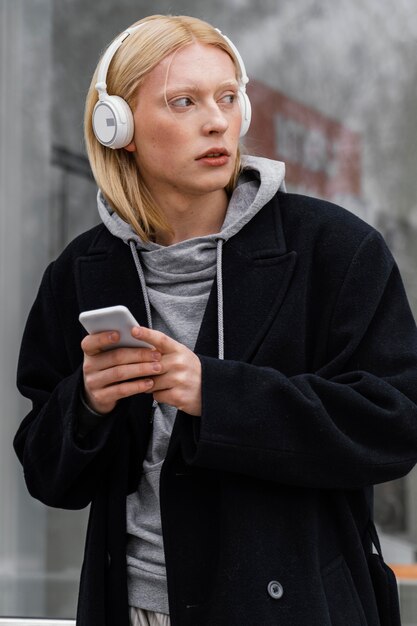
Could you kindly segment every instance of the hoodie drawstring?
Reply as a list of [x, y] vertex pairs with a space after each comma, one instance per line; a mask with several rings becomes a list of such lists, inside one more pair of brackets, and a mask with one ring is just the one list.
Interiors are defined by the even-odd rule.
[[149, 298], [144, 274], [134, 239], [129, 239], [128, 241], [138, 274], [140, 282], [146, 310], [148, 328], [153, 329], [152, 322], [152, 318]]
[[217, 239], [217, 261], [216, 265], [217, 281], [218, 316], [218, 358], [223, 361], [224, 358], [224, 332], [223, 309], [223, 291], [222, 268], [222, 261], [223, 239]]
[[[224, 332], [223, 309], [223, 292], [222, 269], [222, 254], [224, 239], [217, 239], [216, 269], [217, 285], [218, 315], [218, 358], [224, 360]], [[148, 327], [152, 329], [152, 319], [150, 303], [144, 273], [136, 245], [135, 241], [132, 237], [128, 241], [137, 271], [139, 278], [144, 299], [147, 318]]]
[[[133, 239], [129, 239], [128, 241], [139, 277], [140, 282], [146, 310], [148, 328], [152, 329], [152, 318], [149, 298], [144, 274], [137, 250], [135, 242]], [[154, 414], [157, 407], [159, 403], [153, 398], [152, 407], [151, 423], [153, 423]]]

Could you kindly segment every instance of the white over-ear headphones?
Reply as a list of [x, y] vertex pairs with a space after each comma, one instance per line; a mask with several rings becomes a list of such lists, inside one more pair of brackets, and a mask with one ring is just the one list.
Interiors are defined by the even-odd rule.
[[[127, 102], [121, 97], [114, 95], [108, 95], [106, 80], [107, 74], [112, 58], [125, 39], [148, 22], [145, 22], [131, 28], [126, 29], [108, 48], [103, 57], [98, 70], [96, 88], [100, 97], [93, 110], [92, 121], [94, 133], [97, 139], [102, 145], [114, 149], [122, 148], [128, 145], [133, 138], [134, 128], [133, 114]], [[240, 71], [238, 100], [242, 115], [242, 122], [239, 136], [243, 137], [248, 131], [251, 119], [251, 105], [246, 92], [246, 85], [249, 81], [243, 61], [237, 49], [228, 37], [222, 34], [220, 30], [216, 29], [229, 45], [236, 57]]]
[[240, 71], [238, 95], [238, 100], [242, 115], [242, 120], [240, 132], [240, 137], [243, 137], [248, 131], [250, 125], [252, 112], [250, 100], [246, 92], [246, 86], [249, 80], [243, 60], [239, 52], [233, 42], [217, 28], [215, 30], [225, 39], [235, 56], [239, 66]]

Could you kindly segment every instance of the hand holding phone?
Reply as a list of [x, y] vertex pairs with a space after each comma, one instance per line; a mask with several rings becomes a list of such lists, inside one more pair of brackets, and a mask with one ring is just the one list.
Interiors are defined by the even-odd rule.
[[79, 316], [79, 320], [89, 334], [94, 334], [107, 331], [117, 331], [121, 337], [117, 343], [111, 345], [104, 349], [112, 349], [122, 347], [139, 347], [152, 348], [152, 345], [143, 341], [136, 339], [131, 335], [131, 331], [134, 326], [140, 326], [132, 314], [126, 306], [120, 305], [96, 309], [82, 312]]
[[[112, 411], [120, 399], [143, 393], [152, 393], [155, 400], [175, 407], [195, 416], [201, 415], [201, 389], [202, 369], [199, 357], [186, 346], [161, 332], [143, 327], [139, 330], [140, 340], [132, 336], [131, 330], [139, 325], [126, 307], [119, 306], [85, 312], [80, 315], [80, 320], [91, 335], [84, 338], [81, 344], [84, 355], [83, 370], [85, 398], [89, 406], [98, 413], [105, 414]], [[111, 331], [118, 331], [121, 341], [114, 341]]]
[[[122, 305], [82, 312], [79, 317], [80, 322], [90, 334], [82, 340], [81, 346], [84, 353], [83, 371], [84, 385], [84, 397], [89, 407], [100, 414], [105, 414], [111, 412], [120, 398], [148, 391], [153, 387], [153, 376], [159, 373], [161, 369], [160, 361], [161, 355], [151, 344], [134, 338], [131, 333], [132, 328], [139, 325], [128, 309]], [[114, 341], [112, 334], [115, 330], [119, 335], [119, 341]]]

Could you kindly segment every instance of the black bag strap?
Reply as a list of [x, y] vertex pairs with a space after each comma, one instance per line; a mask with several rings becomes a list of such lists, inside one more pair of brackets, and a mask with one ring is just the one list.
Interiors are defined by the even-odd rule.
[[378, 611], [381, 626], [401, 626], [401, 621], [397, 580], [394, 573], [384, 560], [380, 542], [376, 528], [373, 519], [373, 502], [372, 493], [367, 490], [363, 493], [367, 503], [367, 509], [369, 513], [369, 517], [366, 532], [378, 554], [370, 554], [368, 560], [368, 566], [374, 590]]
[[383, 557], [382, 550], [380, 542], [376, 528], [372, 518], [370, 517], [369, 519], [368, 526], [367, 530], [372, 542], [372, 543], [376, 549], [378, 554], [383, 561]]
[[368, 522], [367, 526], [366, 531], [370, 539], [372, 544], [375, 548], [382, 561], [384, 561], [380, 542], [376, 528], [373, 519], [374, 493], [373, 487], [369, 486], [362, 491], [365, 502], [366, 509], [368, 510]]

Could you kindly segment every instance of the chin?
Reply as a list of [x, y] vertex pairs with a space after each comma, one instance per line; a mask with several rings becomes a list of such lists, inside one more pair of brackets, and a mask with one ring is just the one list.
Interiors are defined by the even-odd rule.
[[216, 172], [212, 172], [208, 173], [209, 175], [205, 176], [201, 182], [202, 186], [206, 188], [207, 192], [213, 192], [218, 190], [223, 189], [227, 186], [231, 178], [233, 171], [229, 172], [220, 171]]

